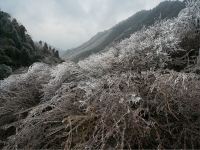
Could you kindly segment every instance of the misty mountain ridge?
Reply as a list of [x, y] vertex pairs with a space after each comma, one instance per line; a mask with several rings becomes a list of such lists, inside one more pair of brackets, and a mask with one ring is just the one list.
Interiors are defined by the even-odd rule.
[[154, 8], [150, 10], [143, 10], [137, 13], [125, 20], [119, 23], [110, 29], [102, 32], [98, 33], [88, 41], [76, 48], [71, 49], [67, 51], [63, 57], [70, 60], [77, 62], [82, 59], [86, 58], [92, 54], [98, 53], [99, 52], [105, 50], [106, 46], [108, 48], [114, 44], [126, 38], [130, 37], [130, 35], [146, 26], [147, 27], [151, 25], [152, 25], [159, 20], [167, 19], [171, 18], [176, 17], [181, 10], [185, 7], [185, 3], [184, 2], [176, 1], [164, 1]]

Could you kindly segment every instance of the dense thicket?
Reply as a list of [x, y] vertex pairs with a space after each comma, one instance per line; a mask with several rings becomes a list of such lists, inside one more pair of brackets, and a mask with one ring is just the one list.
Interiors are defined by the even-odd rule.
[[106, 31], [99, 33], [87, 42], [77, 48], [69, 50], [66, 53], [65, 58], [72, 60], [76, 62], [85, 58], [86, 58], [92, 54], [94, 54], [103, 50], [107, 47], [109, 47], [113, 45], [113, 44], [131, 36], [134, 32], [138, 31], [144, 27], [145, 26], [147, 27], [154, 24], [156, 21], [170, 18], [177, 17], [178, 13], [184, 8], [185, 8], [185, 3], [178, 1], [163, 1], [165, 2], [161, 2], [158, 6], [151, 10], [144, 10], [137, 13], [125, 20], [116, 25], [112, 28]]
[[180, 12], [177, 18], [161, 21], [148, 28], [144, 28], [119, 43], [114, 45], [106, 52], [94, 55], [85, 60], [81, 61], [77, 64], [69, 61], [65, 62], [53, 67], [43, 63], [36, 63], [30, 67], [27, 72], [19, 75], [13, 75], [6, 79], [0, 82], [0, 147], [4, 149], [105, 149], [200, 149], [200, 79], [199, 70], [200, 66], [199, 45], [199, 36], [197, 20], [200, 20], [200, 1], [192, 1], [187, 3], [187, 7]]
[[[12, 19], [9, 14], [8, 14], [4, 12], [0, 11], [0, 75], [0, 79], [2, 79], [8, 75], [11, 67], [14, 70], [20, 67], [25, 66], [30, 66], [33, 62], [40, 61], [47, 57], [48, 56], [54, 58], [51, 63], [60, 62], [58, 52], [59, 51], [51, 50], [47, 44], [43, 45], [41, 45], [34, 43], [30, 36], [27, 33], [26, 28], [22, 25], [18, 23], [16, 19]], [[4, 71], [8, 69], [9, 67], [9, 71]]]

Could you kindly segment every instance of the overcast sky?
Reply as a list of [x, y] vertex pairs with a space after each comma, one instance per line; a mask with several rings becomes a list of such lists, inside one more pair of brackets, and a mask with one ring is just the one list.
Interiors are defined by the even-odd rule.
[[11, 14], [11, 16], [15, 18], [27, 28], [28, 33], [32, 36], [33, 40], [38, 41], [40, 40], [45, 41], [51, 45], [64, 50], [78, 46], [89, 39], [98, 32], [105, 30], [111, 27], [117, 23], [123, 20], [132, 15], [136, 12], [143, 9], [150, 9], [154, 7], [158, 4], [164, 0], [0, 0], [0, 9]]

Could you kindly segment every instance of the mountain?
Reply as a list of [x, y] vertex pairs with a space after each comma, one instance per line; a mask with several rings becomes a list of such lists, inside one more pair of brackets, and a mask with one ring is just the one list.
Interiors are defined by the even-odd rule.
[[57, 51], [49, 46], [45, 43], [39, 42], [38, 43], [34, 42], [29, 34], [27, 34], [27, 31], [25, 27], [17, 22], [17, 20], [12, 18], [9, 14], [2, 11], [0, 11], [0, 79], [1, 79], [7, 76], [17, 69], [23, 66], [29, 66], [34, 62], [41, 61], [39, 62], [54, 63], [61, 62], [58, 51]]
[[181, 9], [182, 10], [185, 6], [184, 2], [177, 1], [164, 1], [166, 2], [161, 2], [158, 6], [151, 10], [143, 10], [137, 13], [125, 20], [116, 25], [110, 29], [103, 32], [98, 33], [88, 41], [80, 46], [76, 48], [68, 50], [65, 54], [65, 59], [69, 59], [74, 61], [77, 62], [80, 60], [85, 58], [92, 54], [99, 52], [103, 50], [107, 47], [109, 47], [114, 43], [118, 42], [126, 38], [130, 37], [130, 35], [146, 26], [146, 27], [152, 25], [157, 21], [163, 19], [167, 19], [172, 18], [177, 16]]

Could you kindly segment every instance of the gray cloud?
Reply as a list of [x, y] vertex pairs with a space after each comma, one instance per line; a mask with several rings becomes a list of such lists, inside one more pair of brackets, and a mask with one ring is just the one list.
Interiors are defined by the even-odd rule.
[[34, 40], [38, 41], [40, 40], [45, 41], [54, 46], [65, 50], [70, 48], [75, 47], [86, 41], [98, 32], [107, 29], [111, 27], [120, 21], [123, 20], [132, 15], [136, 12], [143, 9], [148, 9], [152, 8], [156, 5], [163, 0], [0, 0], [0, 9], [9, 13], [25, 26], [30, 34]]

